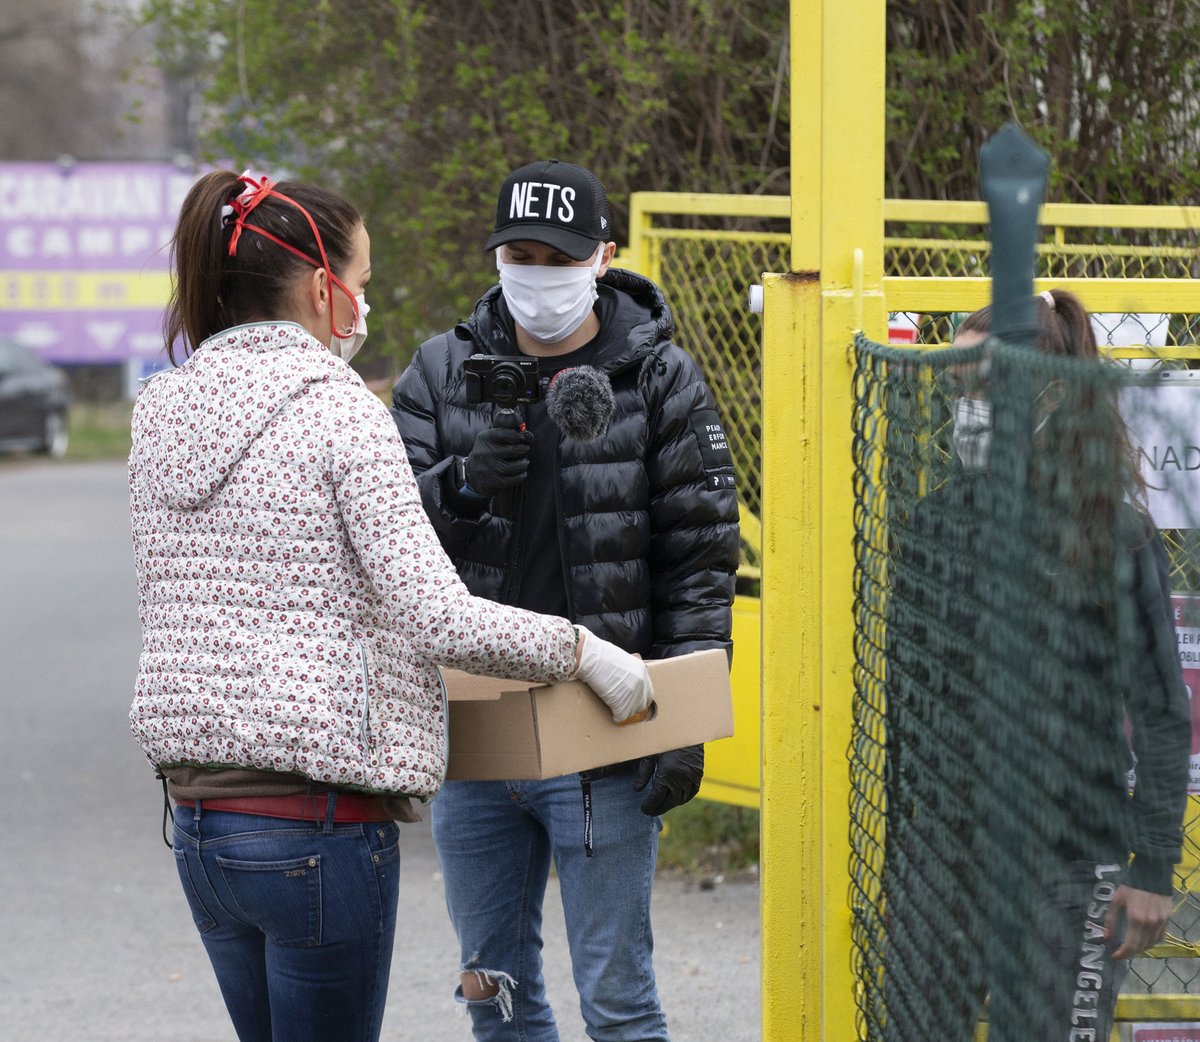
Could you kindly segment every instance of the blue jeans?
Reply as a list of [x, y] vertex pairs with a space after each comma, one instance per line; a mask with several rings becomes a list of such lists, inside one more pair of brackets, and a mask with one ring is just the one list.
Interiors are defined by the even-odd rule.
[[328, 824], [207, 810], [176, 806], [173, 842], [179, 876], [239, 1039], [248, 1042], [376, 1042], [380, 1034], [395, 932], [399, 876], [398, 826], [394, 823]]
[[593, 857], [586, 854], [581, 783], [577, 774], [546, 780], [502, 782], [448, 781], [432, 804], [432, 829], [443, 876], [448, 909], [460, 942], [462, 971], [476, 971], [500, 986], [494, 998], [466, 1002], [478, 1042], [557, 1042], [558, 1033], [542, 979], [542, 906], [552, 858], [559, 877], [573, 975], [588, 1036], [600, 1042], [668, 1042], [666, 1022], [659, 1003], [652, 964], [650, 901], [661, 821], [639, 811], [643, 795], [632, 790], [633, 772], [627, 771], [591, 781]]

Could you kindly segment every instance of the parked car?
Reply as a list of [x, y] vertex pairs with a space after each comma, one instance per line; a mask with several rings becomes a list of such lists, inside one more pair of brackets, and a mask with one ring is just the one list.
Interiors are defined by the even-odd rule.
[[43, 452], [56, 459], [66, 454], [68, 440], [67, 418], [70, 402], [70, 392], [67, 378], [60, 369], [41, 360], [36, 354], [10, 341], [0, 340], [0, 451], [29, 450]]

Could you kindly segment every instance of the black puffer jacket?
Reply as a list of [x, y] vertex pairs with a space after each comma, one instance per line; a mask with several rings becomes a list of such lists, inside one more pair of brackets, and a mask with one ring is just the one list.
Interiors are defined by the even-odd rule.
[[[571, 618], [629, 651], [658, 659], [714, 646], [730, 650], [731, 610], [739, 544], [732, 462], [722, 436], [710, 437], [718, 420], [711, 394], [695, 361], [671, 340], [674, 329], [670, 311], [656, 286], [631, 272], [610, 269], [599, 283], [603, 321], [593, 365], [609, 374], [616, 407], [607, 433], [590, 443], [559, 437], [556, 497], [561, 552]], [[461, 365], [470, 354], [518, 355], [511, 321], [497, 285], [480, 298], [469, 321], [424, 343], [394, 388], [392, 410], [419, 484], [427, 513], [468, 588], [476, 595], [504, 601], [511, 582], [522, 507], [519, 497], [511, 520], [493, 515], [455, 492], [453, 457], [469, 453], [477, 433], [492, 423], [492, 406], [467, 404]]]

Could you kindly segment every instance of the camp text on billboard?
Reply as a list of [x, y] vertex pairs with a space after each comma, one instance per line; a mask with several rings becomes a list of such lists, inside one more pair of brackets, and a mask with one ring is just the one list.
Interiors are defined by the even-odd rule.
[[181, 202], [197, 176], [193, 171], [162, 162], [84, 163], [0, 163], [0, 336], [17, 341], [53, 363], [102, 364], [135, 361], [154, 363], [163, 353], [162, 314], [169, 296], [168, 246]]

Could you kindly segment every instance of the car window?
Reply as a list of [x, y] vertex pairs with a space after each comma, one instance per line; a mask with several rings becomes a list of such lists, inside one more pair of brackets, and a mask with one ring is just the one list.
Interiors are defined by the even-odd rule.
[[32, 371], [40, 368], [42, 364], [37, 356], [29, 350], [11, 342], [0, 342], [0, 374], [8, 374]]

